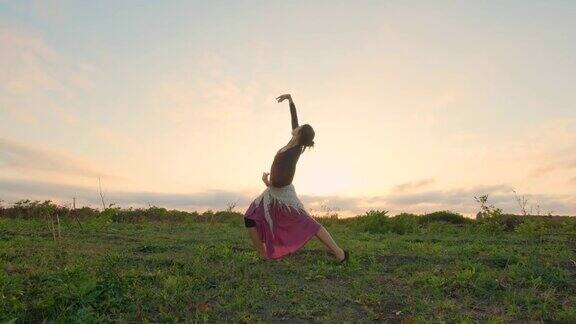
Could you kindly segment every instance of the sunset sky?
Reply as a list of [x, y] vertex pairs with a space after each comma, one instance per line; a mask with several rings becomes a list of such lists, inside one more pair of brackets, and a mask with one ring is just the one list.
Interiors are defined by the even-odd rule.
[[221, 209], [234, 202], [240, 212], [265, 188], [260, 176], [269, 169], [275, 152], [289, 141], [291, 129], [288, 104], [274, 101], [279, 94], [292, 93], [302, 123], [310, 123], [316, 131], [315, 148], [301, 155], [293, 185], [308, 209], [318, 212], [323, 204], [345, 215], [357, 215], [371, 209], [421, 213], [447, 209], [470, 215], [479, 210], [473, 196], [488, 194], [490, 201], [507, 212], [519, 212], [512, 189], [529, 199], [529, 205], [545, 214], [576, 214], [576, 1], [10, 1], [0, 0], [0, 199], [8, 203], [21, 199], [50, 199], [67, 204], [76, 196], [80, 204], [98, 207], [98, 177], [102, 182], [107, 202], [125, 206], [158, 206], [188, 210]]

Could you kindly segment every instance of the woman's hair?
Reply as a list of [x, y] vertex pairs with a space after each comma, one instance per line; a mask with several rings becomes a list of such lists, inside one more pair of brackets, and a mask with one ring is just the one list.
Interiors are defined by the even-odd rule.
[[299, 139], [300, 145], [303, 145], [303, 149], [302, 153], [304, 151], [306, 147], [313, 147], [314, 145], [314, 140], [315, 133], [312, 127], [308, 124], [304, 124], [300, 130], [299, 133]]

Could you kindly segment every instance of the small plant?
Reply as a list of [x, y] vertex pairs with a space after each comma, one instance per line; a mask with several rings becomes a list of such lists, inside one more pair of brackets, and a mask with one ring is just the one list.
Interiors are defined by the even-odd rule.
[[530, 212], [527, 211], [528, 199], [524, 195], [520, 196], [517, 193], [513, 188], [512, 191], [514, 193], [516, 202], [519, 206], [521, 214], [524, 216], [531, 214], [532, 209], [531, 207]]
[[495, 216], [501, 215], [503, 211], [499, 208], [497, 208], [493, 205], [488, 203], [488, 195], [483, 195], [478, 197], [474, 197], [475, 201], [480, 204], [480, 207], [481, 211], [477, 213], [476, 218], [477, 220], [481, 220], [485, 218], [489, 218]]
[[321, 206], [321, 210], [323, 210], [324, 214], [322, 217], [324, 217], [334, 219], [338, 219], [338, 211], [340, 211], [341, 210], [337, 207], [331, 207], [326, 204], [322, 204]]
[[101, 178], [99, 176], [98, 178], [98, 189], [101, 200], [102, 205], [103, 209], [103, 211], [106, 210], [106, 206], [104, 198], [104, 194], [102, 190], [101, 182]]
[[331, 207], [326, 204], [327, 203], [323, 203], [320, 206], [318, 210], [311, 208], [308, 210], [309, 214], [313, 216], [313, 217], [327, 219], [337, 219], [339, 218], [339, 214], [340, 208], [336, 207]]
[[227, 212], [233, 212], [236, 207], [238, 203], [238, 199], [236, 202], [232, 203], [228, 203], [226, 209]]
[[481, 224], [481, 228], [492, 233], [499, 233], [505, 231], [514, 231], [519, 225], [523, 223], [524, 220], [515, 215], [503, 214], [501, 209], [494, 206], [488, 203], [488, 195], [484, 195], [479, 197], [474, 197], [476, 201], [480, 204], [481, 211], [477, 215], [476, 219]]

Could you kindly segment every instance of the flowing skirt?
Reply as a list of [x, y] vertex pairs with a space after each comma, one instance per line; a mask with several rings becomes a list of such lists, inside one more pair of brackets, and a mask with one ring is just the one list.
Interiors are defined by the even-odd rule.
[[298, 198], [295, 191], [294, 186], [292, 184], [279, 188], [270, 186], [258, 197], [253, 201], [245, 213], [244, 217], [253, 220], [261, 241], [265, 244], [266, 250], [267, 258], [272, 259], [278, 259], [295, 252], [302, 248], [311, 238], [313, 238], [320, 228], [321, 224], [311, 217]]

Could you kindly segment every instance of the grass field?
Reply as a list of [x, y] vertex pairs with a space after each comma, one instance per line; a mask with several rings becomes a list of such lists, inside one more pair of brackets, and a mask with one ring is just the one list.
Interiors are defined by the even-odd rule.
[[32, 215], [17, 217], [4, 209], [0, 222], [0, 320], [4, 322], [38, 322], [44, 320], [60, 322], [182, 322], [278, 322], [414, 322], [537, 321], [576, 322], [576, 249], [576, 219], [527, 217], [516, 223], [494, 218], [490, 221], [475, 222], [452, 217], [434, 217], [406, 215], [390, 218], [383, 212], [372, 212], [355, 219], [320, 219], [341, 246], [351, 251], [351, 262], [345, 265], [337, 265], [333, 256], [315, 239], [299, 252], [277, 261], [261, 261], [251, 247], [240, 214], [231, 212], [188, 215], [168, 213], [164, 210], [123, 212], [114, 209], [81, 218], [82, 227], [69, 215], [61, 215], [60, 238], [54, 221], [54, 232], [47, 217]]

